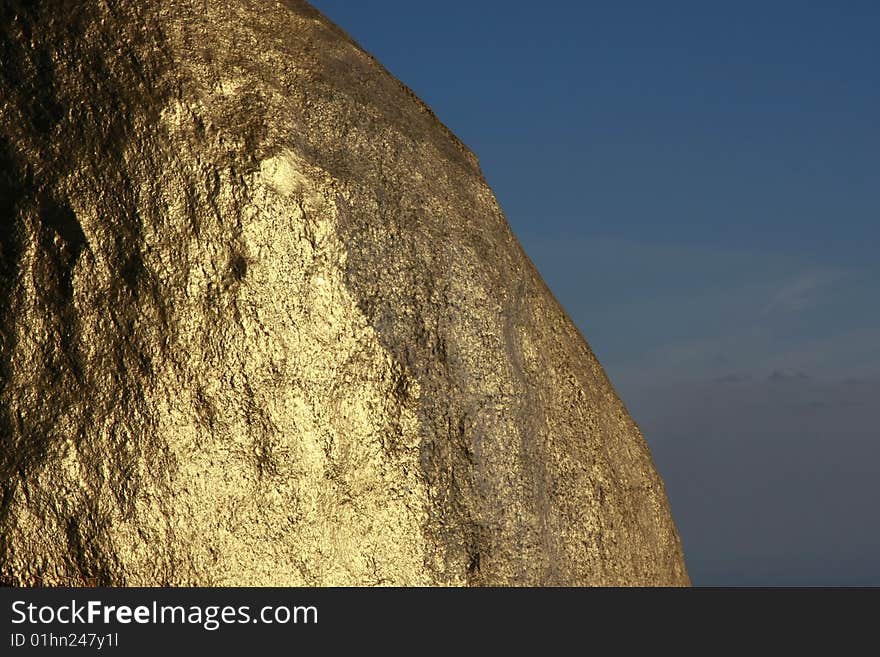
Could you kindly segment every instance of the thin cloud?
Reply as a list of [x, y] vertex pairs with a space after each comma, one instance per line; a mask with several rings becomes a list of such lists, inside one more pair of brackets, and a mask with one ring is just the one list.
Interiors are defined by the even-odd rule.
[[664, 244], [577, 236], [525, 235], [524, 244], [555, 293], [587, 337], [616, 386], [716, 378], [732, 372], [786, 371], [800, 369], [824, 376], [861, 376], [880, 372], [880, 355], [876, 348], [876, 334], [880, 327], [880, 311], [874, 301], [880, 269], [819, 261], [806, 255], [689, 244]]
[[823, 295], [829, 292], [833, 285], [844, 277], [843, 272], [834, 270], [820, 270], [818, 271], [808, 271], [800, 274], [793, 279], [787, 281], [777, 288], [772, 297], [763, 310], [762, 314], [766, 316], [775, 313], [795, 313], [803, 311], [815, 306], [821, 301]]

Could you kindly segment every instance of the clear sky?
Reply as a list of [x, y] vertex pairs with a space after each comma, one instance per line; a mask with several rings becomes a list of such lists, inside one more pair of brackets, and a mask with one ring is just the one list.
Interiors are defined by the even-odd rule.
[[880, 431], [874, 408], [880, 395], [880, 57], [880, 3], [864, 1], [617, 2], [453, 0], [443, 2], [312, 0], [317, 6], [418, 94], [473, 151], [524, 247], [589, 341], [648, 439], [669, 492], [695, 584], [880, 584]]

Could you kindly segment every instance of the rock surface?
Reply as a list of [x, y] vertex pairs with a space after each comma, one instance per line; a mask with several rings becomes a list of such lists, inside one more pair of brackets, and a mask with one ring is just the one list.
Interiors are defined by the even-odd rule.
[[676, 585], [688, 583], [680, 542], [647, 446], [589, 348], [523, 253], [471, 154], [412, 93], [304, 1], [203, 0], [6, 0], [0, 9], [0, 421], [0, 580], [14, 584], [240, 585]]

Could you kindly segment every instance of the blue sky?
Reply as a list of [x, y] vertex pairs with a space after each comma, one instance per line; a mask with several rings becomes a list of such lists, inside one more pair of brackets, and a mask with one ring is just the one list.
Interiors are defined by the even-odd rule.
[[880, 231], [880, 5], [874, 2], [583, 2], [548, 0], [542, 3], [449, 0], [445, 2], [315, 0], [315, 4], [416, 92], [474, 152], [522, 244], [590, 342], [648, 439], [667, 485], [696, 584], [880, 584], [880, 533], [867, 500], [880, 500], [880, 435], [871, 408], [880, 391], [880, 265], [876, 256]]

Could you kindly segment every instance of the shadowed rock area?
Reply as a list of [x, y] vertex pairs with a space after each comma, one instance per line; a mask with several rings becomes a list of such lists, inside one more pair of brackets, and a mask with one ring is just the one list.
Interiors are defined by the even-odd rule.
[[473, 156], [407, 88], [307, 3], [251, 1], [6, 0], [0, 10], [0, 580], [10, 584], [210, 585], [687, 585], [680, 542], [649, 449], [586, 343], [522, 252]]

